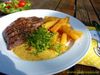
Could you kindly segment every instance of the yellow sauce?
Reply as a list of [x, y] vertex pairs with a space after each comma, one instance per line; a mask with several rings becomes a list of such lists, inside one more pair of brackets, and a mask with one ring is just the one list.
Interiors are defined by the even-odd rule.
[[39, 53], [36, 55], [35, 56], [32, 52], [36, 49], [32, 48], [30, 49], [32, 50], [27, 50], [28, 46], [27, 44], [23, 44], [19, 46], [18, 46], [14, 48], [13, 47], [13, 52], [22, 59], [25, 60], [30, 60], [28, 61], [37, 60], [44, 60], [53, 58], [59, 55], [58, 54], [55, 50], [49, 50], [51, 49], [44, 50], [44, 51]]

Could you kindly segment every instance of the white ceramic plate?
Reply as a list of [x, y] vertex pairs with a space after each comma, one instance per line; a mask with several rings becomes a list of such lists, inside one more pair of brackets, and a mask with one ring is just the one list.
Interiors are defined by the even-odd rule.
[[[60, 72], [71, 67], [80, 61], [84, 55], [85, 55], [89, 48], [91, 40], [91, 38], [90, 34], [88, 30], [84, 25], [84, 24], [80, 22], [80, 21], [69, 15], [65, 14], [61, 12], [51, 10], [35, 9], [36, 10], [31, 10], [19, 12], [8, 15], [1, 18], [0, 19], [0, 72], [3, 72], [10, 75], [26, 75], [24, 74], [29, 75], [42, 75], [53, 74], [59, 72]], [[2, 33], [5, 28], [12, 22], [18, 18], [21, 17], [28, 17], [31, 16], [38, 16], [36, 17], [52, 16], [62, 17], [69, 16], [70, 18], [70, 22], [72, 26], [73, 27], [78, 30], [82, 31], [83, 32], [83, 36], [78, 40], [74, 43], [74, 44], [70, 49], [70, 50], [63, 54], [53, 59], [41, 61], [25, 61], [18, 58], [17, 58], [15, 54], [13, 54], [13, 52], [7, 50], [6, 45], [3, 38]]]

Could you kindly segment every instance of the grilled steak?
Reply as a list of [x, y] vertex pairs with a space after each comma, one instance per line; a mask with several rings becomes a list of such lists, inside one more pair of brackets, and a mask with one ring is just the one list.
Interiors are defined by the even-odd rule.
[[24, 43], [25, 42], [26, 34], [27, 34], [31, 33], [35, 30], [40, 26], [42, 25], [43, 21], [43, 19], [41, 18], [34, 17], [30, 17], [24, 18], [26, 17], [20, 17], [22, 18], [18, 18], [18, 19], [11, 23], [11, 25], [6, 28], [3, 33], [3, 36], [7, 45], [7, 48], [10, 50], [15, 47]]

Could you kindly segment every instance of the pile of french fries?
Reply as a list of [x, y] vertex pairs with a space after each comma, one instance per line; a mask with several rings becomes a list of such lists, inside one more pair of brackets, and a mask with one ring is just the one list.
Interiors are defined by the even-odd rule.
[[82, 32], [79, 31], [72, 28], [72, 25], [71, 27], [69, 20], [71, 19], [69, 17], [61, 18], [50, 16], [45, 16], [44, 20], [44, 24], [42, 26], [52, 32], [56, 34], [53, 36], [52, 44], [56, 44], [57, 40], [58, 41], [63, 45], [62, 48], [63, 52], [66, 48], [65, 46], [69, 39], [73, 39], [71, 40], [75, 41], [81, 37], [82, 36]]

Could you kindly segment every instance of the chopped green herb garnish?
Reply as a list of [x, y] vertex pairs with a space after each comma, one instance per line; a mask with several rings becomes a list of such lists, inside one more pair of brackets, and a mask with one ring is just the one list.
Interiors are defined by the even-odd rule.
[[54, 34], [50, 32], [46, 29], [41, 27], [35, 31], [27, 37], [27, 38], [29, 45], [36, 48], [36, 52], [34, 53], [38, 54], [38, 53], [43, 51], [49, 48], [50, 46], [50, 42], [53, 35]]

